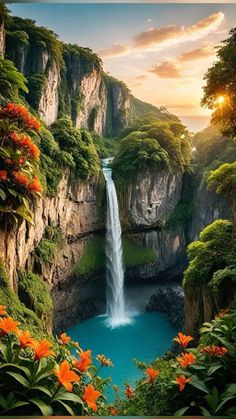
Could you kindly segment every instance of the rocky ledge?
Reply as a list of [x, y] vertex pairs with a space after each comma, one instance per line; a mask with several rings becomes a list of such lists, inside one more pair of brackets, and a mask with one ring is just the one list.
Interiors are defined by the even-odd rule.
[[156, 293], [151, 296], [149, 301], [145, 308], [145, 312], [150, 312], [157, 311], [162, 312], [167, 314], [171, 323], [175, 326], [182, 327], [184, 323], [184, 293], [182, 287], [178, 284], [171, 283], [167, 285], [161, 283], [155, 292]]

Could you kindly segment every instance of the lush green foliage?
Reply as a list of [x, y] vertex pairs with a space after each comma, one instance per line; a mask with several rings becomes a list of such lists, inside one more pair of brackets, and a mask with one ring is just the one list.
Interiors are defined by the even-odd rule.
[[[97, 374], [101, 367], [113, 365], [112, 363], [102, 355], [98, 355], [99, 367], [92, 366], [91, 351], [83, 351], [77, 342], [72, 342], [65, 333], [60, 335], [52, 350], [52, 343], [46, 340], [38, 341], [31, 336], [30, 332], [18, 328], [18, 324], [4, 312], [3, 306], [1, 306], [0, 331], [0, 383], [1, 387], [0, 410], [1, 415], [22, 414], [22, 407], [25, 415], [37, 415], [50, 416], [67, 415], [71, 416], [80, 415], [90, 415], [100, 410], [104, 404], [103, 392], [110, 379], [103, 380]], [[76, 348], [78, 352], [75, 358], [74, 354]]]
[[124, 133], [125, 137], [120, 140], [119, 150], [117, 155], [113, 162], [113, 167], [115, 176], [123, 178], [127, 177], [147, 168], [161, 168], [165, 167], [170, 170], [173, 169], [183, 171], [188, 167], [191, 153], [190, 141], [185, 127], [178, 122], [162, 122], [148, 116], [145, 116], [134, 123], [133, 127], [127, 128]]
[[215, 273], [227, 267], [233, 268], [235, 265], [236, 239], [232, 223], [227, 220], [216, 220], [205, 228], [200, 234], [199, 241], [192, 242], [188, 247], [188, 256], [190, 261], [187, 269], [184, 274], [184, 285], [190, 285], [194, 287], [210, 283]]
[[27, 75], [28, 85], [29, 92], [26, 98], [28, 102], [32, 108], [37, 110], [38, 109], [40, 100], [42, 96], [43, 90], [47, 80], [45, 74], [39, 74], [41, 73], [37, 74]]
[[25, 327], [30, 327], [31, 331], [35, 333], [39, 336], [42, 336], [42, 323], [35, 313], [35, 312], [26, 307], [19, 299], [16, 293], [11, 290], [10, 286], [9, 281], [4, 265], [0, 260], [0, 299], [2, 304], [7, 305], [9, 315], [11, 315]]
[[[90, 175], [94, 175], [98, 174], [100, 169], [100, 165], [98, 155], [91, 135], [88, 131], [84, 130], [80, 130], [74, 127], [70, 119], [66, 118], [60, 118], [52, 127], [52, 132], [56, 141], [58, 142], [59, 146], [63, 153], [60, 163], [61, 161], [62, 165], [65, 161], [65, 155], [68, 159], [67, 164], [69, 163], [70, 166], [74, 166], [76, 175], [81, 178], [86, 178]], [[64, 162], [62, 161], [64, 156]]]
[[[117, 398], [115, 408], [119, 415], [129, 416], [142, 415], [154, 416], [159, 415], [167, 416], [172, 415], [180, 416], [185, 415], [213, 416], [224, 415], [235, 415], [236, 411], [235, 403], [236, 393], [236, 350], [235, 346], [236, 336], [236, 313], [221, 314], [210, 323], [205, 323], [201, 330], [201, 339], [198, 348], [182, 349], [182, 355], [176, 358], [170, 354], [163, 358], [155, 360], [150, 367], [159, 373], [152, 383], [146, 377], [141, 379], [137, 382], [133, 394], [125, 400]], [[187, 380], [181, 388], [176, 381], [181, 375]], [[138, 366], [146, 373], [148, 365], [138, 362]], [[186, 359], [191, 361], [186, 363]]]
[[[33, 57], [35, 53], [36, 53], [42, 49], [46, 49], [50, 54], [51, 58], [55, 60], [58, 65], [63, 65], [62, 50], [62, 44], [57, 38], [57, 37], [53, 31], [47, 29], [36, 25], [34, 20], [28, 19], [23, 19], [19, 17], [13, 17], [10, 24], [8, 26], [8, 30], [11, 34], [11, 37], [6, 37], [6, 51], [8, 58], [14, 61], [14, 49], [16, 46], [16, 41], [19, 42], [19, 38], [17, 35], [19, 31], [27, 34], [28, 38], [28, 43], [30, 47], [29, 53]], [[25, 36], [23, 40], [25, 41]]]
[[20, 301], [24, 302], [25, 306], [33, 311], [41, 320], [44, 327], [50, 323], [51, 316], [52, 312], [52, 300], [49, 289], [47, 285], [44, 281], [42, 277], [31, 272], [22, 271], [19, 275], [18, 282], [18, 290]]
[[209, 189], [214, 190], [218, 194], [223, 195], [228, 201], [231, 207], [234, 217], [236, 217], [236, 199], [235, 195], [236, 187], [236, 162], [232, 163], [226, 163], [222, 165], [216, 170], [210, 172], [207, 181]]
[[[235, 65], [236, 59], [236, 27], [230, 31], [228, 39], [224, 41], [222, 46], [218, 49], [217, 53], [218, 61], [214, 63], [212, 67], [208, 70], [205, 76], [206, 84], [204, 88], [204, 95], [202, 103], [211, 109], [215, 109], [212, 119], [213, 123], [220, 123], [223, 133], [230, 136], [236, 136], [236, 91], [235, 87], [236, 83], [236, 69]], [[217, 100], [219, 96], [224, 96], [224, 101], [221, 105]]]
[[20, 89], [21, 90], [26, 93], [28, 92], [28, 88], [26, 86], [26, 80], [22, 73], [19, 72], [11, 61], [4, 59], [0, 57], [0, 90], [1, 92], [0, 99], [9, 99], [13, 100], [17, 98]]

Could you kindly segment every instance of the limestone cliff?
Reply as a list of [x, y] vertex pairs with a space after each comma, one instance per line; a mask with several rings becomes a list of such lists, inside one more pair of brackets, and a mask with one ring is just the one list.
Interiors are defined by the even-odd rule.
[[3, 56], [4, 55], [5, 45], [5, 32], [4, 23], [3, 21], [1, 22], [0, 20], [0, 56]]
[[2, 226], [0, 233], [0, 258], [4, 261], [10, 280], [12, 288], [17, 292], [17, 274], [20, 269], [33, 269], [35, 261], [35, 250], [43, 237], [45, 232], [45, 228], [49, 225], [58, 227], [61, 229], [63, 240], [58, 249], [55, 257], [52, 263], [42, 266], [42, 275], [49, 285], [51, 289], [59, 283], [72, 275], [75, 263], [82, 253], [85, 245], [86, 239], [89, 235], [104, 228], [104, 216], [99, 206], [100, 182], [99, 178], [91, 178], [84, 182], [80, 181], [72, 183], [67, 172], [63, 177], [59, 185], [58, 192], [56, 196], [52, 198], [47, 198], [40, 199], [36, 202], [34, 210], [34, 225], [29, 225], [24, 222], [15, 230], [8, 231]]

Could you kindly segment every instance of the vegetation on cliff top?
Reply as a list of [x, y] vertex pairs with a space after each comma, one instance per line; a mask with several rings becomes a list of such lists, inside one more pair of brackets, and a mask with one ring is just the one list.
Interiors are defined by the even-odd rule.
[[191, 151], [191, 147], [189, 135], [185, 127], [179, 122], [172, 122], [174, 121], [165, 122], [158, 120], [152, 116], [148, 115], [136, 121], [132, 126], [127, 128], [123, 134], [125, 136], [120, 139], [118, 152], [112, 164], [115, 176], [126, 179], [140, 171], [145, 170], [159, 168], [165, 168], [168, 170], [185, 171], [190, 163]]

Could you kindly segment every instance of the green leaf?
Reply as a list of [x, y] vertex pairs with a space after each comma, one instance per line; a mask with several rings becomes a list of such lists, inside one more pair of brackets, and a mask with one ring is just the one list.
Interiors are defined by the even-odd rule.
[[211, 413], [204, 407], [203, 406], [199, 406], [203, 414], [203, 416], [207, 416], [211, 417]]
[[71, 416], [75, 416], [75, 414], [73, 410], [72, 410], [70, 406], [63, 402], [59, 400], [58, 399], [58, 403], [60, 403], [66, 410]]
[[189, 406], [186, 406], [178, 410], [174, 413], [174, 416], [183, 416], [183, 415], [189, 408]]
[[17, 373], [13, 372], [6, 372], [7, 374], [11, 376], [17, 381], [23, 385], [23, 386], [28, 388], [29, 387], [29, 383], [24, 377]]
[[56, 395], [53, 400], [57, 401], [61, 400], [66, 401], [72, 401], [76, 403], [79, 403], [83, 405], [83, 402], [79, 396], [75, 394], [67, 392], [64, 392], [66, 393]]
[[6, 198], [6, 195], [3, 189], [0, 189], [0, 198], [2, 198], [3, 202]]
[[25, 401], [18, 401], [16, 402], [7, 409], [5, 410], [9, 411], [14, 409], [20, 407], [27, 405], [29, 405], [29, 403]]
[[220, 404], [217, 408], [214, 413], [219, 413], [221, 409], [224, 405], [224, 404], [230, 400], [235, 400], [235, 396], [231, 395], [231, 396], [225, 398]]
[[208, 375], [212, 375], [214, 372], [223, 367], [223, 365], [222, 365], [216, 364], [218, 365], [213, 365], [209, 367], [208, 371]]
[[189, 384], [198, 389], [206, 393], [209, 393], [209, 391], [204, 381], [200, 380], [199, 379], [197, 376], [192, 376], [190, 381]]
[[53, 410], [51, 406], [38, 399], [30, 399], [29, 401], [34, 404], [39, 408], [43, 415], [44, 416], [49, 416], [53, 415]]
[[18, 194], [17, 193], [14, 189], [10, 188], [8, 188], [8, 192], [15, 197], [17, 197]]
[[0, 404], [5, 411], [7, 408], [7, 403], [4, 397], [0, 394]]
[[31, 375], [30, 370], [26, 367], [11, 363], [6, 363], [2, 365], [1, 364], [0, 369], [5, 368], [11, 366], [9, 367], [13, 367], [22, 371], [28, 376], [26, 377], [30, 377]]
[[32, 225], [34, 225], [34, 224], [31, 213], [26, 209], [24, 205], [19, 206], [16, 210], [14, 210], [15, 213], [19, 215], [27, 221]]
[[30, 390], [31, 391], [40, 391], [47, 395], [51, 398], [52, 396], [52, 394], [48, 388], [41, 386], [33, 386], [35, 387], [31, 387]]

